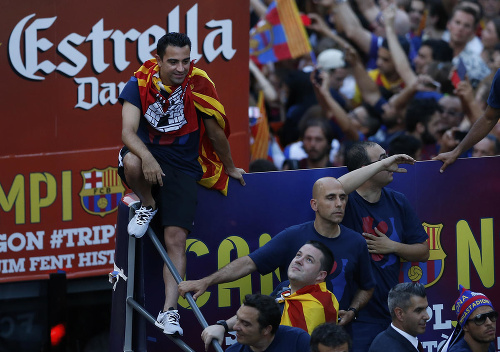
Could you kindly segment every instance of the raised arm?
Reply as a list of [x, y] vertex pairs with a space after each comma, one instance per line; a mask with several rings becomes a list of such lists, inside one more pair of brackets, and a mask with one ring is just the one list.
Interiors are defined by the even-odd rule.
[[349, 63], [353, 69], [353, 74], [355, 78], [357, 86], [359, 89], [363, 100], [370, 105], [375, 105], [382, 96], [378, 87], [369, 75], [358, 54], [355, 49], [351, 46], [346, 46], [345, 51], [345, 61]]
[[359, 140], [359, 136], [358, 131], [352, 123], [352, 121], [344, 110], [332, 96], [328, 90], [327, 74], [323, 71], [320, 75], [322, 82], [320, 85], [315, 79], [315, 70], [311, 74], [311, 80], [317, 99], [327, 118], [332, 119], [343, 131], [347, 139], [356, 141]]
[[267, 8], [263, 2], [259, 0], [250, 0], [250, 6], [253, 10], [260, 18], [264, 18], [266, 14], [267, 10]]
[[242, 169], [235, 167], [231, 156], [229, 143], [225, 135], [223, 130], [213, 118], [207, 118], [203, 120], [205, 127], [207, 135], [211, 141], [213, 145], [215, 151], [219, 157], [224, 166], [226, 172], [229, 176], [239, 180], [242, 185], [246, 185], [242, 175], [246, 172]]
[[433, 158], [433, 160], [439, 160], [443, 162], [443, 164], [440, 170], [441, 173], [451, 164], [455, 162], [458, 157], [465, 151], [469, 149], [487, 135], [491, 131], [498, 121], [500, 117], [500, 109], [496, 109], [488, 106], [484, 113], [474, 124], [463, 140], [453, 151], [440, 154]]
[[380, 7], [376, 4], [374, 0], [355, 0], [356, 3], [359, 10], [366, 20], [371, 24], [375, 23], [380, 15], [380, 11], [381, 11]]
[[196, 299], [205, 292], [208, 287], [215, 284], [224, 283], [234, 281], [251, 273], [257, 269], [256, 265], [248, 255], [237, 259], [231, 262], [216, 272], [208, 276], [198, 280], [183, 281], [179, 283], [178, 290], [180, 295], [184, 297], [187, 292], [193, 292], [193, 299]]
[[249, 60], [249, 66], [250, 72], [254, 77], [263, 91], [266, 101], [271, 102], [278, 100], [278, 94], [276, 90], [272, 84], [252, 60]]
[[339, 2], [334, 1], [333, 9], [334, 13], [335, 23], [338, 24], [340, 30], [343, 30], [348, 39], [357, 45], [364, 53], [368, 54], [370, 50], [371, 39], [372, 33], [364, 28], [347, 1]]
[[387, 171], [399, 173], [404, 173], [408, 171], [403, 168], [399, 168], [398, 164], [414, 164], [415, 160], [409, 156], [404, 154], [397, 154], [352, 171], [337, 179], [342, 183], [345, 192], [348, 194], [360, 187], [364, 183], [380, 171]]
[[396, 70], [405, 83], [406, 87], [411, 85], [418, 79], [411, 66], [406, 54], [400, 44], [395, 30], [394, 23], [397, 9], [395, 4], [392, 4], [383, 11], [383, 15], [386, 33], [386, 37], [390, 51]]
[[474, 91], [468, 80], [464, 80], [459, 82], [455, 91], [455, 94], [459, 97], [465, 114], [469, 120], [472, 125], [481, 117], [482, 111], [481, 107], [480, 107], [475, 99]]

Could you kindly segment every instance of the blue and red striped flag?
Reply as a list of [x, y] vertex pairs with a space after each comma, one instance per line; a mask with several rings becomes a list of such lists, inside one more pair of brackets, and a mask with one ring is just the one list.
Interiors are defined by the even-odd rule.
[[302, 20], [297, 7], [295, 0], [277, 0], [272, 2], [269, 6], [265, 19], [261, 20], [250, 32], [250, 55], [253, 59], [262, 64], [270, 62], [274, 62], [286, 59], [295, 58], [308, 54], [312, 51], [310, 43]]

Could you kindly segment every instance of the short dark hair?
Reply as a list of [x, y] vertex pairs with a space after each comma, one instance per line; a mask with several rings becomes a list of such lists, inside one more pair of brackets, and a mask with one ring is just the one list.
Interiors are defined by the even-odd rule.
[[271, 334], [275, 334], [280, 324], [281, 318], [281, 312], [279, 306], [276, 302], [275, 299], [267, 295], [257, 294], [247, 294], [243, 300], [242, 304], [248, 307], [252, 307], [258, 310], [259, 312], [258, 322], [261, 330], [271, 325]]
[[303, 138], [307, 129], [311, 127], [320, 127], [329, 145], [331, 145], [332, 141], [334, 137], [333, 130], [328, 119], [326, 118], [322, 109], [319, 105], [314, 105], [307, 109], [300, 121], [298, 125], [299, 132], [301, 140]]
[[346, 153], [345, 163], [349, 171], [352, 171], [358, 169], [371, 163], [370, 159], [367, 152], [367, 148], [374, 147], [378, 144], [370, 141], [360, 141], [352, 144], [349, 148]]
[[416, 296], [426, 298], [426, 294], [425, 287], [423, 284], [411, 282], [396, 284], [389, 292], [388, 297], [388, 307], [391, 315], [394, 319], [395, 315], [394, 310], [398, 307], [406, 311], [411, 304], [411, 297]]
[[348, 344], [348, 350], [351, 350], [352, 345], [352, 341], [349, 335], [342, 326], [338, 325], [334, 323], [323, 323], [314, 329], [311, 335], [310, 344], [311, 352], [319, 352], [319, 344], [332, 348], [338, 347], [346, 343]]
[[[410, 52], [410, 44], [408, 40], [403, 36], [397, 36], [398, 40], [399, 43], [406, 55], [408, 58], [408, 56]], [[390, 51], [387, 39], [385, 38], [384, 38], [381, 46], [389, 51]]]
[[450, 18], [451, 20], [457, 12], [460, 11], [464, 12], [473, 16], [474, 20], [474, 27], [475, 25], [476, 27], [479, 22], [480, 18], [480, 14], [471, 6], [466, 4], [460, 3], [458, 3], [453, 9]]
[[432, 51], [432, 60], [442, 62], [447, 62], [452, 61], [453, 57], [453, 49], [449, 45], [449, 43], [441, 39], [428, 39], [422, 42], [421, 46], [428, 46]]
[[426, 98], [422, 99], [412, 99], [407, 107], [405, 120], [406, 130], [409, 132], [415, 132], [417, 125], [419, 122], [426, 126], [427, 126], [432, 117], [436, 112], [440, 111], [440, 107], [438, 103], [435, 99], [431, 98]]
[[328, 276], [331, 272], [333, 267], [334, 261], [334, 256], [331, 250], [324, 244], [318, 241], [312, 240], [310, 240], [305, 243], [311, 245], [321, 251], [323, 255], [320, 261], [321, 263], [321, 271], [326, 271]]
[[389, 155], [402, 154], [407, 154], [415, 159], [417, 155], [417, 151], [422, 148], [422, 142], [418, 139], [411, 135], [405, 134], [401, 134], [390, 141], [389, 146]]
[[159, 39], [157, 43], [157, 55], [162, 59], [168, 46], [183, 47], [187, 45], [191, 51], [191, 42], [189, 38], [186, 34], [174, 32], [166, 34]]

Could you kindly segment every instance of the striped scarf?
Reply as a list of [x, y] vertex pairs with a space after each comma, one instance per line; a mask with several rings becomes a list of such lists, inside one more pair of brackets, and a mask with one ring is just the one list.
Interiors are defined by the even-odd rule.
[[[170, 102], [159, 94], [163, 89], [169, 94], [180, 89], [184, 105], [184, 115], [187, 123], [179, 129], [167, 132], [156, 131], [153, 126], [148, 126], [151, 139], [159, 140], [159, 144], [169, 144], [173, 138], [185, 135], [198, 129], [196, 109], [208, 115], [214, 117], [219, 125], [224, 131], [227, 139], [230, 133], [229, 123], [226, 117], [224, 107], [220, 102], [214, 84], [208, 76], [205, 71], [197, 68], [191, 63], [188, 75], [180, 86], [164, 86], [159, 77], [159, 66], [154, 58], [145, 62], [134, 74], [138, 81], [140, 97], [143, 112], [147, 111], [151, 104], [160, 104], [166, 112]], [[199, 183], [206, 188], [218, 190], [227, 196], [228, 176], [224, 171], [224, 167], [215, 151], [211, 142], [205, 132], [204, 124], [200, 124], [199, 162], [202, 167], [203, 175]]]
[[315, 327], [325, 322], [333, 322], [337, 324], [339, 304], [335, 296], [325, 288], [327, 283], [323, 282], [315, 285], [309, 285], [299, 290], [285, 298], [285, 305], [280, 324], [281, 325], [291, 326], [300, 328], [311, 334]]

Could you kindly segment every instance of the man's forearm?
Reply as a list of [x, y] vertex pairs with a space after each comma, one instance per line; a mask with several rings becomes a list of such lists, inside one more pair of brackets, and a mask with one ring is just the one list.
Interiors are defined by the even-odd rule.
[[223, 164], [226, 171], [230, 170], [235, 168], [231, 155], [229, 143], [225, 135], [223, 130], [214, 119], [208, 119], [204, 121], [207, 134], [213, 146], [216, 153]]
[[371, 164], [357, 169], [349, 172], [337, 179], [341, 182], [345, 192], [348, 194], [352, 192], [358, 188], [362, 185], [368, 180], [376, 174], [384, 169], [382, 162], [376, 162]]
[[492, 108], [489, 105], [486, 110], [482, 116], [476, 121], [464, 139], [455, 149], [458, 156], [470, 148], [477, 143], [486, 136], [491, 131], [498, 121], [500, 114], [500, 110]]
[[231, 282], [243, 277], [255, 271], [257, 268], [255, 264], [252, 259], [248, 256], [244, 256], [237, 259], [231, 262], [216, 272], [201, 280], [205, 280], [208, 286], [222, 283]]
[[359, 289], [353, 298], [351, 302], [350, 307], [352, 307], [359, 311], [361, 309], [366, 305], [371, 298], [373, 294], [374, 290], [374, 288], [372, 288], [367, 290], [363, 290]]
[[401, 258], [407, 261], [415, 261], [424, 262], [428, 260], [429, 256], [429, 248], [427, 242], [412, 244], [397, 243], [395, 254]]
[[318, 101], [319, 102], [327, 117], [335, 121], [345, 134], [347, 139], [352, 140], [359, 140], [359, 136], [356, 129], [353, 126], [350, 119], [342, 108], [335, 100], [328, 91], [326, 91], [320, 88], [316, 88], [315, 90]]

